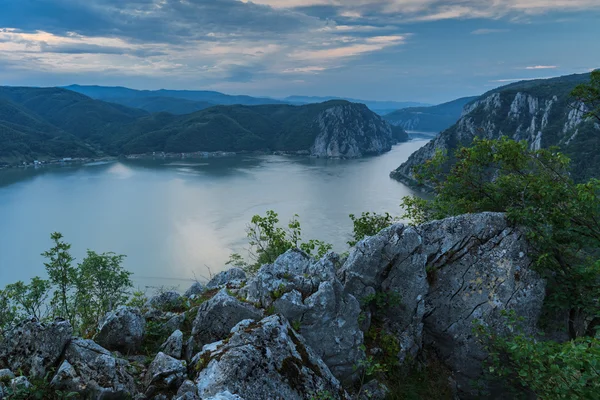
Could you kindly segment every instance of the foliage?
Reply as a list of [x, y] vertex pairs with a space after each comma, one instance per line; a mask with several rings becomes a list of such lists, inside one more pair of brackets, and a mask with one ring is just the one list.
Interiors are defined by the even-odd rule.
[[257, 272], [262, 265], [273, 263], [277, 258], [288, 250], [298, 248], [303, 251], [312, 256], [320, 258], [332, 249], [332, 245], [318, 240], [302, 241], [300, 223], [297, 215], [294, 216], [287, 225], [287, 229], [279, 226], [279, 215], [270, 209], [265, 216], [256, 215], [252, 218], [251, 223], [247, 228], [247, 236], [249, 240], [249, 254], [251, 261], [250, 263], [246, 262], [240, 254], [232, 254], [227, 264], [235, 266], [243, 269], [247, 272], [252, 274]]
[[16, 306], [9, 295], [6, 290], [0, 290], [0, 339], [2, 339], [5, 329], [13, 325], [16, 321], [18, 317], [18, 310]]
[[72, 265], [74, 259], [69, 252], [71, 245], [62, 240], [63, 234], [56, 232], [51, 234], [51, 238], [54, 243], [54, 247], [42, 254], [48, 261], [44, 264], [50, 281], [55, 289], [51, 302], [53, 309], [54, 316], [63, 318], [69, 321], [75, 327], [74, 310], [74, 305], [72, 296], [77, 280], [77, 271]]
[[562, 343], [551, 341], [539, 341], [523, 332], [521, 325], [523, 318], [519, 318], [513, 313], [506, 313], [508, 334], [504, 335], [495, 334], [492, 330], [480, 324], [475, 325], [475, 331], [489, 350], [488, 367], [490, 374], [519, 391], [529, 391], [541, 399], [593, 399], [600, 393], [600, 339], [591, 337], [579, 338]]
[[475, 139], [472, 147], [460, 149], [456, 154], [456, 162], [447, 173], [439, 167], [444, 164], [443, 155], [439, 154], [417, 171], [418, 177], [429, 181], [435, 187], [436, 197], [432, 200], [409, 198], [404, 200], [407, 216], [420, 222], [461, 214], [488, 211], [506, 212], [508, 219], [523, 228], [533, 248], [533, 255], [536, 269], [548, 280], [547, 306], [551, 312], [566, 309], [571, 313], [570, 333], [572, 337], [580, 335], [574, 327], [574, 321], [581, 316], [586, 319], [590, 326], [596, 324], [600, 315], [598, 303], [600, 296], [600, 263], [595, 261], [600, 244], [600, 180], [593, 179], [586, 183], [575, 184], [568, 173], [569, 159], [554, 149], [530, 150], [525, 142], [516, 142], [503, 137], [499, 140]]
[[590, 82], [585, 84], [580, 84], [572, 91], [571, 95], [576, 98], [576, 100], [584, 104], [588, 111], [586, 115], [588, 117], [597, 119], [600, 123], [600, 70], [596, 70], [591, 73]]
[[121, 265], [125, 256], [112, 253], [97, 254], [93, 251], [87, 250], [87, 256], [77, 268], [76, 295], [76, 309], [80, 326], [80, 330], [82, 334], [93, 332], [104, 315], [118, 306], [126, 303], [129, 297], [129, 290], [133, 286], [130, 279], [131, 273], [123, 269]]
[[43, 378], [31, 380], [29, 386], [22, 385], [14, 388], [9, 385], [4, 389], [6, 398], [12, 400], [54, 400], [77, 399], [81, 398], [77, 392], [66, 392], [53, 388], [50, 382], [51, 374], [49, 373]]
[[[50, 236], [55, 246], [42, 254], [48, 260], [45, 264], [49, 277], [49, 281], [34, 277], [28, 285], [22, 282], [7, 285], [5, 289], [0, 291], [0, 332], [26, 316], [32, 316], [42, 321], [50, 317], [60, 317], [68, 320], [77, 334], [84, 336], [91, 336], [104, 314], [128, 302], [131, 285], [130, 274], [121, 266], [124, 256], [111, 253], [98, 254], [89, 250], [83, 261], [76, 266], [72, 266], [74, 259], [70, 253], [71, 245], [64, 241], [61, 233], [54, 233]], [[133, 300], [139, 301], [140, 297]]]
[[403, 368], [396, 368], [389, 373], [386, 382], [390, 391], [385, 400], [419, 400], [423, 399], [432, 400], [444, 400], [454, 398], [451, 387], [449, 384], [451, 373], [443, 363], [436, 359], [432, 353], [427, 356], [427, 363], [423, 365], [419, 363], [414, 362]]
[[7, 285], [4, 292], [6, 297], [16, 304], [17, 309], [20, 309], [23, 314], [18, 317], [32, 316], [38, 320], [42, 320], [47, 316], [46, 303], [51, 285], [49, 281], [44, 280], [38, 277], [33, 277], [29, 285], [27, 285], [21, 281], [13, 284]]
[[360, 217], [356, 217], [353, 213], [349, 216], [353, 223], [353, 239], [347, 242], [350, 247], [354, 246], [361, 240], [368, 236], [372, 236], [389, 226], [394, 222], [394, 218], [388, 213], [382, 214], [367, 212], [363, 212]]
[[363, 297], [362, 302], [363, 306], [371, 306], [375, 307], [375, 311], [384, 312], [394, 308], [401, 304], [402, 297], [399, 293], [392, 291], [378, 291], [374, 293]]

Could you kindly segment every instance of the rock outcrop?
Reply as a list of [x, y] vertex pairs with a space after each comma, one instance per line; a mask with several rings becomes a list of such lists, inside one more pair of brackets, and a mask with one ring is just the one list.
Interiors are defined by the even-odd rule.
[[213, 289], [223, 287], [230, 285], [238, 287], [247, 279], [246, 273], [239, 268], [231, 268], [216, 275], [209, 281], [207, 285], [207, 289]]
[[195, 381], [201, 398], [237, 398], [236, 395], [245, 400], [280, 399], [293, 400], [304, 400], [322, 394], [327, 394], [333, 399], [347, 399], [346, 395], [340, 384], [325, 365], [300, 336], [295, 333], [285, 318], [274, 315], [236, 330], [226, 342], [216, 343], [207, 348], [195, 358], [196, 364], [194, 368], [199, 371]]
[[109, 350], [115, 351], [119, 351], [126, 354], [133, 354], [140, 348], [144, 335], [146, 322], [139, 309], [131, 307], [121, 306], [114, 311], [107, 314], [102, 321], [94, 338], [97, 343]]
[[116, 357], [111, 353], [91, 340], [74, 338], [66, 349], [63, 361], [52, 382], [56, 389], [69, 392], [75, 392], [81, 394], [83, 398], [97, 399], [122, 398], [132, 397], [136, 392], [133, 378], [128, 371], [129, 363], [125, 360]]
[[192, 334], [196, 343], [200, 347], [214, 342], [220, 340], [226, 336], [235, 325], [246, 319], [261, 320], [263, 315], [262, 311], [249, 304], [243, 302], [227, 293], [227, 289], [223, 289], [214, 296], [199, 307], [196, 317], [193, 323]]
[[320, 260], [313, 260], [300, 250], [290, 250], [281, 256], [272, 264], [263, 266], [239, 293], [248, 301], [257, 303], [266, 308], [273, 307], [274, 311], [286, 317], [302, 334], [306, 341], [331, 370], [334, 375], [345, 383], [352, 381], [356, 373], [356, 361], [364, 357], [364, 353], [361, 349], [363, 342], [363, 333], [359, 327], [360, 304], [353, 295], [344, 292], [343, 286], [336, 276], [336, 268], [339, 264], [339, 257], [332, 252]]
[[61, 320], [57, 320], [51, 323], [41, 323], [34, 319], [28, 319], [6, 332], [3, 340], [0, 344], [0, 369], [6, 368], [15, 371], [20, 371], [31, 378], [44, 378], [51, 368], [55, 367], [68, 343], [70, 342], [73, 331], [69, 323]]
[[[473, 333], [473, 323], [482, 324], [498, 335], [506, 331], [503, 313], [511, 311], [524, 318], [524, 332], [534, 333], [545, 295], [545, 282], [530, 268], [529, 247], [520, 229], [509, 224], [503, 213], [481, 213], [450, 218], [417, 226], [395, 224], [359, 242], [344, 260], [333, 252], [316, 261], [300, 250], [291, 250], [281, 255], [274, 263], [262, 266], [254, 276], [248, 277], [235, 270], [220, 274], [212, 286], [218, 288], [202, 292], [196, 303], [171, 293], [148, 303], [155, 305], [143, 317], [137, 309], [122, 307], [107, 315], [95, 339], [109, 348], [102, 347], [96, 342], [75, 337], [69, 324], [63, 320], [45, 324], [29, 319], [6, 331], [0, 343], [0, 396], [13, 384], [23, 385], [48, 376], [52, 390], [77, 393], [85, 399], [143, 398], [177, 400], [224, 399], [251, 400], [274, 399], [349, 399], [345, 388], [351, 391], [362, 376], [366, 357], [385, 357], [402, 364], [434, 354], [451, 372], [458, 398], [477, 398], [478, 392], [470, 383], [482, 378], [484, 361], [488, 355]], [[385, 398], [387, 387], [373, 380], [357, 398]], [[166, 311], [160, 307], [170, 310], [174, 301], [186, 311]], [[150, 338], [140, 346], [140, 332], [146, 331]], [[128, 354], [126, 359], [108, 349]]]
[[375, 293], [398, 292], [402, 297], [401, 306], [392, 313], [384, 313], [383, 324], [386, 329], [397, 336], [400, 346], [400, 362], [408, 355], [414, 356], [423, 343], [436, 351], [453, 372], [458, 391], [465, 396], [474, 395], [470, 382], [482, 377], [482, 362], [487, 354], [473, 335], [473, 324], [476, 320], [500, 333], [503, 327], [502, 311], [513, 311], [518, 315], [526, 317], [525, 330], [534, 333], [545, 295], [545, 283], [530, 267], [527, 244], [520, 230], [510, 226], [502, 213], [482, 213], [451, 218], [414, 227], [396, 224], [357, 244], [339, 273], [347, 290], [359, 297]]
[[573, 169], [575, 178], [580, 180], [595, 177], [600, 169], [600, 162], [596, 155], [586, 149], [596, 148], [600, 146], [600, 126], [592, 120], [583, 117], [586, 111], [584, 105], [574, 103], [570, 93], [577, 84], [589, 81], [589, 74], [583, 74], [550, 79], [513, 84], [499, 88], [485, 94], [475, 101], [466, 105], [460, 118], [456, 124], [443, 132], [413, 155], [397, 169], [391, 172], [391, 177], [411, 185], [415, 184], [413, 169], [433, 157], [438, 150], [446, 151], [450, 157], [458, 147], [470, 145], [475, 137], [495, 139], [505, 136], [518, 141], [526, 140], [532, 150], [557, 146], [573, 160]]
[[367, 155], [381, 154], [390, 150], [392, 145], [396, 142], [394, 130], [390, 125], [379, 116], [370, 111], [365, 105], [345, 102], [340, 103], [328, 108], [320, 113], [314, 122], [318, 134], [310, 150], [311, 155], [319, 157], [348, 158], [355, 158]]

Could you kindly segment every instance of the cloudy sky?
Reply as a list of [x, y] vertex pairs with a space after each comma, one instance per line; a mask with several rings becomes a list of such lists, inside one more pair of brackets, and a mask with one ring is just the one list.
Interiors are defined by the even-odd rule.
[[0, 85], [54, 86], [72, 84], [120, 85], [141, 89], [208, 89], [232, 93], [281, 97], [289, 95], [332, 95], [378, 100], [418, 101], [436, 103], [468, 95], [480, 94], [492, 88], [516, 80], [585, 72], [600, 66], [600, 0], [171, 0], [0, 0]]

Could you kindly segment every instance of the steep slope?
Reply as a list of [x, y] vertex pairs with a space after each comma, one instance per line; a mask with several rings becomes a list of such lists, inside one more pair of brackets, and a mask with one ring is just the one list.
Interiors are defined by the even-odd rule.
[[382, 117], [392, 125], [400, 126], [407, 130], [426, 132], [440, 132], [450, 127], [458, 121], [465, 105], [477, 99], [479, 97], [465, 97], [446, 103], [429, 107], [416, 107], [404, 108], [385, 115]]
[[72, 91], [83, 94], [92, 98], [97, 99], [110, 101], [110, 99], [122, 99], [161, 98], [165, 101], [169, 98], [181, 99], [198, 102], [204, 102], [216, 105], [252, 105], [275, 104], [284, 104], [284, 102], [269, 98], [260, 98], [242, 95], [229, 95], [218, 92], [212, 91], [178, 90], [138, 90], [122, 87], [87, 86], [77, 85], [71, 85], [64, 88]]
[[9, 100], [0, 98], [0, 164], [7, 164], [29, 162], [51, 158], [87, 156], [95, 155], [95, 151], [82, 141], [51, 124], [17, 104]]
[[459, 121], [412, 155], [407, 161], [390, 174], [393, 178], [413, 184], [413, 168], [431, 158], [437, 150], [445, 150], [450, 154], [460, 146], [469, 145], [475, 137], [496, 138], [507, 136], [516, 140], [526, 140], [532, 149], [536, 149], [557, 146], [572, 159], [573, 174], [577, 181], [600, 176], [600, 125], [591, 120], [583, 118], [584, 110], [582, 105], [575, 102], [570, 93], [576, 85], [589, 81], [589, 74], [580, 74], [550, 79], [520, 82], [496, 89], [485, 94], [476, 101], [466, 106]]

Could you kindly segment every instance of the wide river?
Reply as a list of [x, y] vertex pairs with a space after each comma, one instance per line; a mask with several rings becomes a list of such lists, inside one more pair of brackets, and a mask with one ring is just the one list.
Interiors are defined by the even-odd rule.
[[333, 244], [336, 251], [345, 252], [353, 225], [347, 215], [364, 211], [388, 212], [401, 216], [401, 198], [414, 192], [387, 175], [424, 144], [426, 140], [414, 140], [396, 146], [386, 155], [355, 160], [332, 160], [279, 156], [247, 156], [186, 160], [140, 160], [93, 165], [0, 171], [0, 288], [19, 280], [27, 281], [35, 275], [45, 276], [44, 261], [40, 254], [51, 247], [50, 233], [60, 231], [72, 246], [72, 254], [80, 261], [88, 248], [98, 252], [114, 252], [127, 255], [124, 266], [132, 272], [135, 285], [141, 289], [159, 287], [186, 289], [194, 278], [201, 280], [224, 269], [230, 254], [235, 251], [246, 254], [245, 228], [253, 215], [272, 210], [277, 211], [285, 224], [295, 213], [300, 216], [303, 237], [320, 239]]

